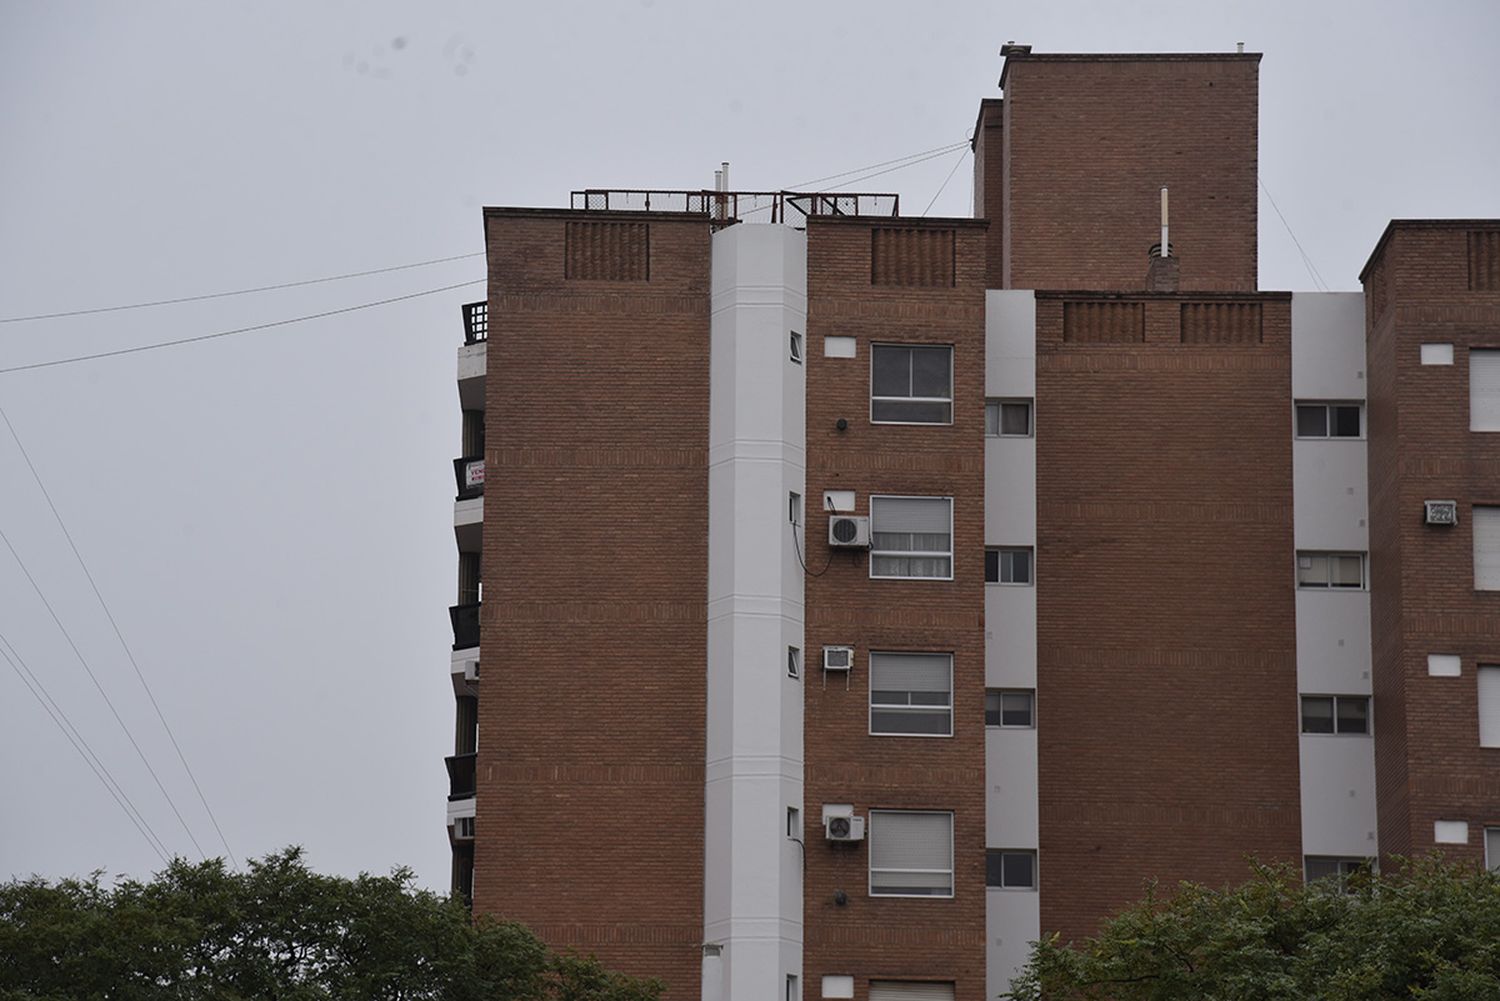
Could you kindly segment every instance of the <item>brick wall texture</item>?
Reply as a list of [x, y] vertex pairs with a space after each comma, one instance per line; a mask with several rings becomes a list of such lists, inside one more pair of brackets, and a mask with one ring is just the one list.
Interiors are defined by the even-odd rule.
[[[1141, 897], [1145, 881], [1191, 879], [1218, 885], [1246, 878], [1245, 852], [1266, 860], [1299, 860], [1300, 822], [1293, 572], [1289, 296], [1270, 294], [1187, 303], [1181, 297], [1141, 295], [1128, 301], [1038, 293], [1036, 374], [1038, 690], [1041, 928], [1071, 938], [1094, 932], [1101, 917]], [[1254, 308], [1264, 318], [1260, 340], [1184, 344], [1182, 317]], [[1143, 313], [1139, 343], [1065, 338], [1065, 316], [1098, 312], [1085, 305]]]
[[[1037, 55], [1009, 57], [1004, 74], [1005, 101], [982, 106], [976, 142], [985, 148], [976, 158], [976, 198], [999, 233], [990, 235], [1002, 257], [988, 265], [992, 288], [1144, 290], [1150, 246], [1160, 241], [1160, 187], [1170, 189], [1171, 243], [1180, 259], [1182, 291], [1254, 291], [1257, 286], [1257, 200], [1258, 54], [1118, 57]], [[994, 160], [1003, 161], [997, 182]]]
[[[1483, 827], [1500, 825], [1500, 749], [1479, 747], [1476, 665], [1500, 663], [1500, 592], [1475, 590], [1472, 568], [1472, 505], [1500, 503], [1500, 435], [1469, 431], [1469, 350], [1500, 347], [1500, 293], [1470, 287], [1489, 264], [1475, 261], [1475, 245], [1482, 254], [1496, 225], [1456, 221], [1445, 223], [1393, 223], [1366, 269], [1372, 613], [1379, 834], [1382, 853], [1418, 853], [1433, 848], [1435, 820], [1466, 820], [1470, 826], [1467, 845], [1438, 845], [1449, 858], [1478, 862], [1483, 858]], [[1457, 499], [1460, 524], [1449, 528], [1424, 525], [1424, 499]], [[1428, 653], [1458, 654], [1462, 664], [1460, 677], [1430, 677], [1427, 668]], [[1422, 343], [1452, 344], [1452, 366], [1420, 365]]]
[[[625, 229], [569, 232], [566, 212], [490, 210], [486, 216], [489, 286], [485, 516], [474, 910], [528, 923], [552, 946], [594, 953], [615, 970], [665, 978], [670, 999], [698, 996], [703, 888], [704, 659], [706, 643], [709, 228], [703, 218], [631, 216]], [[606, 277], [568, 280], [567, 269]], [[649, 271], [639, 257], [649, 244]]]
[[[804, 997], [816, 999], [824, 974], [855, 974], [857, 999], [864, 1000], [872, 977], [953, 980], [958, 1001], [981, 1001], [985, 994], [983, 504], [985, 226], [971, 221], [931, 220], [928, 226], [952, 233], [954, 270], [951, 285], [871, 285], [872, 223], [813, 219], [808, 228], [807, 508], [810, 569], [827, 571], [806, 579], [806, 645], [814, 658], [823, 645], [854, 645], [857, 665], [847, 678], [811, 671], [805, 685], [806, 837]], [[867, 552], [829, 552], [821, 495], [832, 488], [856, 491], [859, 514], [868, 514], [871, 494], [946, 496], [954, 500], [954, 581], [871, 580]], [[955, 888], [953, 899], [899, 899], [868, 896], [868, 844], [834, 845], [823, 840], [820, 810], [823, 803], [852, 803], [858, 816], [880, 808], [953, 811]], [[948, 738], [869, 736], [869, 651], [951, 652], [954, 659], [954, 737]], [[951, 426], [876, 425], [870, 422], [870, 347], [875, 343], [952, 345], [955, 407]], [[853, 336], [858, 348], [854, 359], [823, 357], [824, 337]], [[833, 899], [840, 888], [849, 898], [841, 907]]]

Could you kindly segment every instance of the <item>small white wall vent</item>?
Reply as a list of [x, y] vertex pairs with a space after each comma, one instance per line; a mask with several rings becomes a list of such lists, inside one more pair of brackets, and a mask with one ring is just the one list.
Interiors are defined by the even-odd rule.
[[1449, 343], [1425, 343], [1420, 345], [1420, 364], [1425, 365], [1454, 365], [1453, 345]]
[[1424, 500], [1425, 523], [1429, 525], [1452, 526], [1458, 524], [1458, 505], [1456, 500]]
[[854, 649], [849, 646], [824, 646], [823, 651], [823, 670], [845, 672], [852, 670], [854, 658]]
[[1461, 676], [1461, 660], [1458, 655], [1446, 654], [1429, 654], [1427, 658], [1429, 676], [1438, 677], [1456, 677]]
[[1435, 820], [1434, 825], [1434, 842], [1441, 844], [1468, 844], [1468, 822], [1460, 820]]
[[838, 515], [829, 518], [829, 546], [840, 548], [869, 548], [870, 544], [869, 518], [864, 516]]
[[824, 975], [822, 979], [822, 989], [821, 996], [825, 999], [854, 999], [854, 977], [850, 975]]

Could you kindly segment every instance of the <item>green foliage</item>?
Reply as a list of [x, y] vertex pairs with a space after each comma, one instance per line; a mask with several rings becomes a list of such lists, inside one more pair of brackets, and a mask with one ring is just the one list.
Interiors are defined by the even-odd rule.
[[1356, 874], [1347, 885], [1328, 879], [1306, 887], [1295, 868], [1255, 866], [1254, 879], [1225, 891], [1184, 882], [1168, 900], [1160, 900], [1153, 886], [1143, 901], [1107, 922], [1097, 937], [1065, 946], [1056, 937], [1036, 944], [1030, 962], [1005, 996], [1023, 1001], [1287, 1001], [1309, 999], [1324, 1001], [1493, 1001], [1500, 998], [1500, 875], [1426, 859], [1388, 864], [1386, 874]]
[[310, 870], [294, 847], [249, 863], [245, 872], [229, 872], [220, 859], [193, 865], [179, 858], [147, 884], [128, 879], [106, 888], [97, 872], [89, 880], [16, 880], [0, 886], [0, 1001], [250, 1001], [418, 1001], [657, 1001], [661, 985], [612, 974], [591, 957], [553, 954], [524, 926], [471, 916], [461, 901], [416, 888], [410, 870], [398, 869], [386, 877], [363, 875], [353, 879], [320, 875]]

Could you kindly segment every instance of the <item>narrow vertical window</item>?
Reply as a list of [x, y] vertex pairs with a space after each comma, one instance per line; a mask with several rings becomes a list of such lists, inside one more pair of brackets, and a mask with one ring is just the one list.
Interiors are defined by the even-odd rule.
[[800, 810], [796, 807], [787, 807], [786, 816], [786, 837], [793, 839], [800, 839], [801, 833]]
[[796, 331], [790, 331], [789, 354], [790, 360], [795, 363], [801, 364], [803, 360], [803, 335]]
[[789, 646], [787, 650], [787, 673], [790, 678], [799, 678], [801, 673], [801, 653], [799, 648]]

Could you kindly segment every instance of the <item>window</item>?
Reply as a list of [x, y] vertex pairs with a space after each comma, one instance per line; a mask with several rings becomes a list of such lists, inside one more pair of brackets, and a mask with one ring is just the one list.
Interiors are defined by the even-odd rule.
[[1364, 571], [1365, 555], [1361, 553], [1319, 552], [1297, 552], [1297, 586], [1303, 588], [1360, 589], [1364, 587]]
[[869, 816], [869, 891], [872, 896], [953, 897], [952, 813], [878, 810], [871, 810]]
[[800, 810], [796, 807], [788, 807], [786, 813], [786, 837], [796, 840], [799, 840], [801, 836]]
[[1473, 549], [1474, 587], [1478, 590], [1500, 590], [1500, 506], [1476, 506], [1472, 508], [1473, 524]]
[[1001, 547], [985, 549], [985, 579], [987, 583], [995, 583], [1029, 585], [1033, 583], [1032, 572], [1032, 549], [1028, 547]]
[[1369, 696], [1338, 695], [1311, 695], [1301, 697], [1301, 733], [1308, 734], [1366, 735], [1370, 733]]
[[953, 1001], [955, 995], [953, 982], [885, 981], [871, 980], [870, 984], [869, 1001]]
[[1477, 696], [1479, 720], [1479, 742], [1481, 747], [1500, 747], [1500, 665], [1479, 664], [1477, 668]]
[[925, 578], [953, 580], [952, 541], [952, 498], [871, 497], [871, 576], [878, 578]]
[[1032, 421], [1032, 401], [1028, 399], [1001, 400], [993, 399], [986, 401], [986, 436], [1029, 437], [1034, 433]]
[[1296, 438], [1358, 438], [1362, 436], [1362, 405], [1355, 403], [1297, 403], [1296, 408]]
[[803, 360], [803, 335], [796, 331], [790, 331], [789, 357], [793, 363], [801, 364]]
[[1037, 887], [1036, 851], [1027, 850], [986, 849], [986, 887], [1033, 890]]
[[802, 498], [800, 494], [795, 492], [789, 492], [788, 497], [788, 513], [789, 521], [794, 525], [800, 525], [802, 521]]
[[1304, 860], [1305, 872], [1305, 880], [1308, 884], [1325, 879], [1332, 879], [1349, 889], [1352, 876], [1369, 873], [1372, 869], [1371, 861], [1366, 858], [1348, 858], [1317, 856], [1306, 856]]
[[1492, 871], [1500, 872], [1500, 827], [1489, 827], [1484, 830], [1485, 844], [1485, 866]]
[[787, 673], [789, 677], [795, 679], [800, 677], [801, 671], [801, 653], [799, 648], [789, 646], [787, 649]]
[[798, 989], [798, 977], [793, 974], [787, 974], [786, 978], [785, 1001], [800, 1001], [800, 993]]
[[952, 657], [948, 654], [918, 653], [881, 653], [872, 651], [870, 655], [870, 733], [878, 735], [952, 736]]
[[1500, 349], [1470, 349], [1469, 375], [1470, 427], [1471, 431], [1492, 432], [1500, 431]]
[[987, 726], [1014, 728], [1034, 728], [1034, 691], [1027, 689], [987, 689], [985, 696], [985, 722]]
[[876, 344], [872, 346], [871, 422], [879, 423], [951, 424], [952, 420], [952, 346], [908, 346]]

